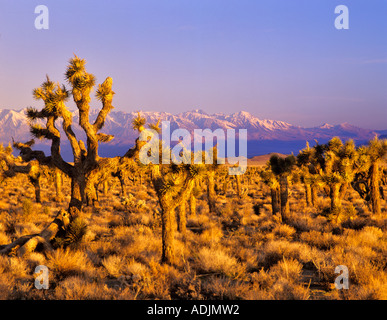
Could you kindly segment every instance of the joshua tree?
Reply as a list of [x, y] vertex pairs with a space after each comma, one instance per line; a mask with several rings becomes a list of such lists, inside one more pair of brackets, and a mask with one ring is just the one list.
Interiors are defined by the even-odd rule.
[[[175, 260], [174, 247], [174, 236], [176, 220], [174, 212], [177, 207], [181, 206], [183, 202], [186, 202], [194, 186], [196, 178], [198, 178], [203, 170], [203, 166], [194, 164], [161, 164], [161, 154], [165, 152], [161, 143], [160, 144], [158, 163], [149, 163], [151, 174], [151, 181], [157, 195], [161, 209], [162, 235], [162, 262], [169, 264], [174, 264]], [[138, 130], [140, 134], [144, 131], [144, 126], [147, 121], [139, 115], [133, 122], [133, 128]], [[183, 205], [184, 212], [179, 211], [180, 217], [179, 222], [180, 230], [184, 232], [185, 228], [185, 205]], [[159, 121], [158, 123], [149, 125], [149, 127], [159, 133]], [[155, 131], [147, 133], [146, 130], [144, 135], [152, 135]], [[137, 138], [137, 144], [140, 145], [141, 141]], [[141, 143], [147, 143], [143, 141]], [[169, 154], [171, 155], [170, 149]]]
[[381, 190], [380, 182], [382, 178], [382, 171], [381, 164], [387, 154], [387, 140], [379, 140], [376, 136], [373, 140], [369, 141], [368, 145], [364, 147], [360, 147], [358, 150], [359, 155], [355, 165], [357, 170], [355, 177], [352, 183], [352, 187], [358, 192], [361, 197], [371, 204], [371, 209], [374, 214], [380, 214], [381, 210], [380, 200], [381, 196], [380, 188]]
[[309, 144], [307, 141], [306, 146], [297, 156], [297, 165], [301, 171], [300, 177], [305, 189], [305, 193], [307, 206], [311, 206], [315, 207], [317, 204], [317, 193], [320, 188], [323, 184], [321, 179], [319, 175], [319, 171], [321, 168], [321, 162], [322, 160], [319, 156], [319, 152], [323, 152], [323, 149], [317, 143], [316, 147], [310, 148]]
[[268, 165], [265, 169], [260, 172], [260, 175], [263, 182], [265, 184], [270, 188], [271, 197], [272, 213], [274, 215], [276, 215], [280, 213], [280, 186], [278, 181], [276, 177], [272, 171], [271, 170], [270, 166]]
[[328, 194], [331, 200], [331, 207], [330, 205], [331, 212], [337, 212], [341, 207], [341, 199], [343, 198], [348, 186], [354, 178], [354, 163], [356, 162], [358, 154], [356, 151], [354, 143], [352, 140], [348, 140], [343, 144], [339, 138], [335, 137], [322, 147], [318, 146], [317, 149], [316, 155], [319, 159], [320, 167], [319, 173], [324, 183], [328, 190]]
[[[102, 107], [95, 121], [91, 123], [89, 117], [91, 92], [95, 84], [95, 77], [86, 71], [85, 65], [86, 61], [75, 56], [70, 61], [64, 76], [72, 88], [70, 92], [64, 85], [55, 84], [47, 77], [41, 86], [33, 91], [34, 98], [44, 102], [44, 108], [40, 111], [33, 108], [27, 109], [27, 117], [32, 121], [39, 119], [43, 119], [47, 122], [45, 127], [35, 124], [31, 124], [31, 132], [35, 137], [51, 140], [51, 156], [47, 156], [41, 151], [35, 151], [24, 145], [20, 147], [22, 157], [27, 161], [35, 159], [44, 164], [48, 163], [56, 167], [71, 178], [71, 199], [69, 208], [75, 208], [79, 211], [83, 204], [87, 202], [86, 192], [88, 185], [88, 179], [96, 172], [109, 165], [109, 161], [99, 158], [98, 153], [99, 142], [109, 142], [114, 136], [99, 133], [103, 126], [107, 115], [113, 107], [112, 102], [114, 93], [112, 89], [112, 80], [109, 76], [103, 83], [99, 85], [96, 94], [97, 99], [101, 101]], [[79, 112], [79, 124], [87, 136], [86, 146], [82, 140], [78, 140], [72, 128], [72, 114], [67, 108], [65, 104], [71, 94]], [[60, 150], [61, 134], [57, 127], [57, 119], [62, 120], [63, 130], [71, 146], [74, 159], [73, 164], [68, 163], [63, 160]]]
[[216, 212], [217, 195], [215, 189], [215, 177], [221, 167], [218, 163], [217, 152], [216, 146], [207, 152], [202, 152], [202, 162], [205, 163], [206, 161], [205, 157], [209, 157], [210, 163], [206, 165], [206, 174], [205, 174], [207, 186], [207, 200], [210, 212]]
[[201, 193], [202, 191], [198, 185], [197, 181], [195, 181], [194, 186], [189, 197], [189, 204], [190, 212], [191, 216], [196, 216], [196, 210], [197, 198]]
[[289, 212], [289, 207], [288, 196], [289, 198], [288, 183], [289, 185], [288, 177], [291, 172], [296, 160], [293, 155], [288, 156], [285, 158], [280, 157], [277, 155], [272, 155], [269, 161], [269, 163], [271, 170], [278, 179], [280, 188], [280, 193], [281, 215], [283, 221], [286, 221], [287, 216]]
[[[91, 122], [89, 118], [90, 104], [91, 99], [90, 94], [95, 85], [95, 77], [86, 71], [85, 65], [86, 61], [75, 56], [70, 61], [64, 76], [72, 89], [68, 91], [65, 86], [54, 83], [47, 77], [41, 86], [33, 91], [34, 98], [43, 101], [44, 105], [42, 111], [30, 107], [27, 111], [27, 117], [31, 120], [30, 131], [35, 137], [51, 140], [51, 155], [47, 156], [41, 151], [32, 150], [33, 141], [26, 143], [17, 143], [13, 144], [20, 150], [21, 158], [27, 162], [35, 160], [41, 165], [48, 165], [59, 169], [71, 179], [71, 197], [68, 212], [62, 210], [50, 225], [39, 234], [25, 236], [8, 245], [1, 247], [0, 253], [8, 253], [18, 247], [21, 254], [34, 250], [39, 243], [49, 246], [59, 232], [65, 233], [69, 226], [79, 215], [83, 205], [91, 200], [87, 195], [88, 191], [94, 188], [94, 178], [100, 171], [111, 172], [113, 167], [116, 167], [121, 159], [117, 157], [112, 159], [99, 157], [98, 152], [99, 142], [109, 142], [113, 136], [98, 132], [103, 128], [107, 116], [113, 107], [112, 102], [114, 94], [112, 87], [112, 78], [108, 77], [103, 83], [99, 85], [96, 94], [97, 99], [101, 102], [102, 106], [95, 121]], [[86, 144], [77, 138], [72, 128], [72, 114], [65, 105], [71, 94], [76, 105], [79, 115], [79, 124], [86, 135]], [[62, 157], [60, 148], [62, 139], [57, 120], [61, 120], [63, 130], [70, 143], [74, 159], [73, 163], [65, 162]], [[134, 157], [139, 151], [137, 141], [136, 146], [126, 153], [124, 157]], [[37, 119], [45, 120], [45, 127], [32, 123]]]

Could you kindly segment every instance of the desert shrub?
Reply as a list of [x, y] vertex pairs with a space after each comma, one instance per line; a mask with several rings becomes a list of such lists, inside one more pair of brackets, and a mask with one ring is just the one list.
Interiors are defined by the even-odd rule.
[[43, 265], [46, 263], [46, 259], [44, 255], [41, 253], [35, 252], [30, 252], [26, 258], [26, 261], [31, 269], [33, 269], [37, 266], [39, 265]]
[[122, 272], [125, 265], [125, 262], [122, 256], [114, 255], [112, 255], [107, 257], [102, 260], [102, 264], [106, 270], [109, 276], [117, 278], [122, 275]]
[[[76, 276], [71, 276], [60, 282], [55, 289], [55, 299], [80, 300], [99, 300], [118, 298], [121, 294], [114, 290], [103, 283], [93, 282], [82, 277]], [[128, 298], [134, 297], [134, 292]]]
[[173, 283], [180, 282], [184, 274], [181, 274], [175, 267], [164, 264], [159, 263], [160, 259], [158, 256], [157, 260], [153, 259], [149, 260], [149, 275], [151, 280], [149, 286], [144, 286], [141, 291], [144, 296], [151, 299], [161, 299], [165, 300], [167, 299], [171, 299], [171, 286], [173, 286]]
[[82, 218], [78, 217], [76, 217], [69, 225], [67, 228], [66, 236], [65, 238], [61, 238], [57, 237], [56, 239], [56, 243], [58, 246], [63, 245], [67, 246], [68, 245], [75, 247], [81, 243], [83, 239], [87, 232], [87, 228], [88, 228], [86, 223]]
[[288, 225], [284, 224], [279, 224], [272, 231], [277, 238], [284, 238], [288, 240], [291, 240], [296, 232], [296, 230], [292, 227]]
[[219, 243], [219, 242], [223, 236], [223, 233], [221, 228], [215, 224], [211, 224], [202, 232], [201, 237], [201, 238], [203, 241], [205, 243], [213, 245], [215, 243]]
[[274, 279], [269, 273], [268, 271], [264, 270], [264, 268], [262, 268], [258, 271], [260, 272], [254, 272], [250, 275], [252, 283], [257, 285], [257, 287], [263, 290], [265, 290], [271, 287], [273, 284], [275, 280]]
[[301, 233], [300, 238], [301, 241], [306, 243], [309, 245], [317, 247], [317, 248], [326, 250], [332, 247], [339, 241], [339, 237], [334, 235], [331, 233], [324, 232], [320, 232], [315, 230], [311, 230], [311, 231]]
[[301, 285], [295, 283], [285, 278], [282, 278], [275, 282], [272, 288], [268, 292], [270, 299], [277, 300], [308, 300], [310, 295], [309, 289]]
[[4, 257], [0, 256], [0, 271], [2, 271], [6, 274], [13, 279], [22, 279], [30, 277], [29, 272], [30, 271], [26, 261], [23, 258], [19, 257]]
[[306, 263], [311, 261], [311, 253], [312, 249], [306, 244], [294, 242], [290, 242], [285, 240], [271, 240], [265, 243], [261, 249], [258, 253], [257, 261], [259, 266], [269, 267], [275, 264], [284, 258], [292, 258], [297, 260], [302, 263]]
[[173, 281], [171, 288], [171, 299], [188, 300], [203, 300], [204, 298], [202, 294], [202, 283], [201, 279], [197, 277], [195, 273], [186, 273], [181, 277]]
[[33, 204], [31, 200], [27, 198], [28, 199], [23, 200], [22, 205], [22, 209], [23, 219], [24, 221], [28, 221], [31, 219], [34, 212], [34, 208]]
[[51, 252], [47, 252], [47, 266], [57, 279], [62, 279], [69, 276], [80, 275], [88, 276], [93, 270], [92, 265], [86, 254], [84, 252], [77, 250], [71, 250], [68, 246], [66, 249], [62, 248], [59, 248]]
[[202, 293], [207, 299], [226, 300], [235, 300], [244, 299], [247, 294], [249, 290], [249, 286], [242, 282], [237, 280], [233, 280], [225, 276], [212, 276], [204, 282], [202, 282]]
[[230, 255], [220, 248], [216, 249], [211, 249], [204, 246], [198, 253], [196, 257], [196, 264], [198, 268], [201, 272], [208, 273], [220, 273], [231, 277], [235, 277], [243, 271], [243, 267], [239, 264], [235, 258]]
[[276, 279], [280, 279], [283, 278], [289, 281], [290, 282], [295, 282], [299, 281], [302, 271], [302, 266], [297, 260], [284, 258], [282, 261], [280, 261], [275, 265], [270, 268], [269, 275]]

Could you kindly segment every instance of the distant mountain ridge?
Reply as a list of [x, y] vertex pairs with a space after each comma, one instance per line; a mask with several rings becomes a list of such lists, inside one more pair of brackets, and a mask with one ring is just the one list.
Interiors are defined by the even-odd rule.
[[[174, 114], [163, 112], [155, 112], [145, 111], [140, 113], [146, 118], [148, 123], [155, 122], [159, 119], [170, 121], [172, 130], [183, 127], [191, 132], [195, 129], [209, 129], [214, 130], [219, 128], [224, 129], [247, 129], [249, 144], [265, 143], [273, 148], [262, 153], [253, 152], [250, 156], [272, 152], [280, 152], [288, 154], [292, 151], [287, 149], [275, 150], [276, 145], [291, 146], [301, 144], [305, 145], [305, 140], [324, 142], [335, 136], [339, 137], [344, 140], [351, 139], [361, 142], [371, 139], [376, 135], [387, 135], [387, 130], [372, 130], [357, 127], [347, 123], [336, 125], [324, 124], [318, 127], [306, 128], [275, 120], [261, 119], [246, 111], [242, 111], [231, 114], [216, 113], [208, 114], [202, 110], [195, 110]], [[126, 148], [134, 144], [137, 134], [132, 128], [131, 123], [133, 118], [137, 116], [137, 112], [127, 112], [112, 110], [105, 121], [105, 125], [101, 132], [112, 134], [116, 137], [107, 145]], [[28, 123], [25, 113], [26, 109], [17, 110], [9, 109], [0, 109], [0, 143], [8, 143], [13, 138], [18, 141], [26, 141], [31, 139]], [[83, 140], [84, 136], [78, 125], [78, 113], [74, 110], [73, 115], [74, 131]], [[96, 118], [99, 110], [92, 109], [89, 116], [92, 121]], [[63, 139], [64, 146], [68, 139]]]

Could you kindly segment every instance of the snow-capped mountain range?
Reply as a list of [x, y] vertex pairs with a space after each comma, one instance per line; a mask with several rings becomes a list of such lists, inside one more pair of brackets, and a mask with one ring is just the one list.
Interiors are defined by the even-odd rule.
[[[298, 141], [301, 147], [305, 146], [305, 140], [324, 142], [333, 137], [337, 136], [344, 140], [351, 139], [361, 142], [371, 139], [376, 135], [387, 135], [387, 130], [378, 131], [360, 128], [346, 123], [336, 125], [324, 124], [318, 127], [306, 128], [275, 120], [260, 119], [248, 112], [242, 111], [227, 115], [222, 113], [208, 114], [200, 109], [174, 115], [166, 112], [140, 112], [147, 119], [147, 123], [155, 123], [158, 119], [170, 121], [171, 129], [184, 128], [191, 132], [195, 129], [209, 129], [214, 130], [219, 128], [224, 129], [247, 129], [249, 145], [266, 143], [266, 147], [270, 145], [269, 152], [288, 152], [282, 148], [287, 145], [292, 146]], [[112, 134], [116, 137], [108, 145], [126, 148], [133, 145], [137, 134], [132, 128], [131, 123], [133, 118], [137, 116], [137, 112], [127, 112], [112, 110], [105, 121], [105, 125], [101, 132]], [[28, 123], [25, 113], [26, 109], [17, 110], [7, 109], [0, 109], [0, 143], [8, 143], [13, 137], [15, 141], [27, 141], [31, 139]], [[74, 110], [73, 115], [74, 131], [84, 140], [84, 136], [78, 125], [78, 113]], [[92, 122], [96, 117], [99, 110], [93, 109], [90, 115]], [[258, 152], [249, 152], [250, 155], [263, 154]], [[279, 145], [283, 147], [278, 150], [274, 149]], [[66, 138], [62, 141], [66, 145]]]

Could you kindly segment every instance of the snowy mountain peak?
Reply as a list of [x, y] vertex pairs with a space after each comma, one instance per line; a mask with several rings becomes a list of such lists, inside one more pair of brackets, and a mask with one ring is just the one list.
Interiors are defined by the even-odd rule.
[[[334, 126], [326, 123], [319, 127], [311, 128], [305, 128], [297, 126], [281, 121], [266, 119], [262, 120], [248, 112], [244, 111], [240, 111], [229, 115], [221, 113], [209, 114], [200, 109], [174, 114], [163, 112], [140, 111], [146, 119], [148, 123], [152, 123], [160, 119], [170, 121], [172, 130], [179, 128], [186, 129], [191, 132], [195, 129], [209, 129], [214, 130], [219, 128], [224, 130], [231, 129], [247, 129], [248, 133], [248, 140], [253, 141], [260, 141], [264, 140], [277, 141], [295, 141], [319, 139], [319, 141], [326, 140], [338, 135], [342, 139], [366, 140], [372, 139], [377, 131], [359, 128], [347, 123]], [[137, 112], [128, 112], [112, 110], [106, 119], [102, 132], [113, 134], [115, 137], [108, 145], [133, 145], [138, 133], [133, 130], [131, 125], [133, 118], [137, 116]], [[20, 141], [27, 141], [31, 139], [28, 123], [25, 113], [26, 109], [17, 110], [7, 109], [0, 109], [0, 143], [8, 143], [13, 138]], [[83, 136], [82, 131], [78, 125], [78, 112], [73, 110], [73, 129], [78, 136]], [[90, 113], [90, 118], [92, 122], [98, 114], [99, 110], [93, 109]], [[65, 144], [67, 139], [63, 139]], [[57, 128], [61, 130], [60, 125]]]
[[324, 123], [324, 124], [319, 127], [319, 128], [324, 129], [330, 129], [334, 127], [333, 125], [326, 123]]

